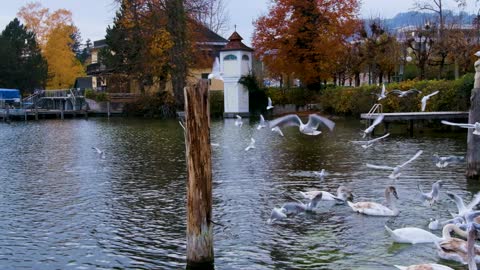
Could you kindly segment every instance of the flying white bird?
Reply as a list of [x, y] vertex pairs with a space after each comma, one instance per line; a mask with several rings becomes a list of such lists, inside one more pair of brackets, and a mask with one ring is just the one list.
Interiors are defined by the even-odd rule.
[[324, 117], [322, 117], [316, 114], [310, 114], [308, 122], [304, 124], [298, 115], [292, 114], [287, 115], [271, 121], [270, 122], [270, 128], [290, 126], [298, 126], [300, 132], [309, 135], [318, 135], [322, 133], [321, 131], [317, 130], [320, 125], [321, 124], [325, 125], [331, 132], [336, 124], [332, 121]]
[[379, 101], [387, 97], [386, 94], [385, 84], [382, 84], [382, 89], [380, 95], [378, 97], [378, 101]]
[[464, 217], [467, 214], [473, 211], [473, 209], [476, 205], [480, 203], [480, 192], [475, 195], [470, 203], [465, 206], [465, 204], [462, 198], [455, 194], [451, 192], [447, 192], [447, 196], [454, 201], [456, 205], [458, 210], [458, 214], [456, 216]]
[[105, 159], [105, 152], [96, 147], [92, 147], [92, 149], [96, 150], [97, 154], [103, 159]]
[[276, 132], [277, 133], [281, 136], [283, 137], [284, 135], [280, 128], [277, 126], [275, 128], [274, 126], [271, 130], [272, 132]]
[[257, 127], [257, 130], [259, 130], [266, 127], [266, 122], [263, 116], [263, 115], [260, 114], [260, 122]]
[[266, 109], [268, 110], [273, 109], [274, 106], [272, 105], [272, 101], [270, 97], [268, 97], [268, 103]]
[[433, 161], [434, 159], [435, 165], [439, 168], [443, 168], [447, 166], [448, 164], [453, 163], [457, 163], [464, 162], [465, 160], [465, 158], [461, 156], [450, 156], [442, 157], [435, 153], [433, 156]]
[[242, 117], [240, 115], [236, 115], [237, 118], [234, 123], [236, 125], [234, 126], [242, 127], [243, 125]]
[[366, 165], [367, 167], [375, 169], [392, 170], [392, 172], [389, 176], [390, 179], [396, 179], [401, 175], [401, 171], [405, 166], [413, 161], [419, 157], [423, 152], [422, 150], [419, 150], [414, 156], [404, 163], [400, 165], [394, 167], [388, 166], [383, 166], [375, 165], [367, 163]]
[[381, 114], [380, 115], [376, 117], [374, 121], [368, 128], [363, 131], [364, 132], [363, 137], [364, 139], [366, 136], [366, 135], [372, 132], [376, 126], [382, 122], [384, 118], [384, 116], [385, 115]]
[[251, 140], [250, 144], [245, 148], [245, 151], [247, 151], [251, 149], [255, 148], [255, 141], [252, 137], [251, 139]]
[[417, 186], [421, 194], [421, 198], [423, 202], [424, 201], [430, 204], [431, 207], [436, 201], [438, 201], [440, 193], [440, 189], [442, 186], [443, 182], [440, 180], [432, 184], [432, 190], [429, 192], [423, 192], [420, 186], [418, 184]]
[[476, 135], [480, 135], [480, 123], [478, 122], [474, 123], [476, 124], [459, 123], [455, 123], [443, 120], [440, 122], [447, 125], [458, 126], [463, 128], [474, 129], [473, 134]]
[[422, 103], [421, 108], [422, 112], [424, 112], [426, 108], [426, 104], [430, 97], [431, 97], [439, 93], [438, 89], [437, 91], [434, 92], [430, 94], [423, 97], [422, 96], [421, 103]]
[[366, 149], [373, 145], [373, 143], [385, 138], [389, 136], [391, 134], [389, 133], [386, 134], [380, 137], [375, 138], [375, 139], [364, 141], [352, 141], [352, 143], [359, 144], [365, 149]]
[[403, 91], [396, 89], [391, 91], [387, 94], [395, 94], [399, 96], [397, 97], [404, 97], [411, 94], [417, 94], [421, 93], [421, 91], [416, 89], [410, 89], [406, 91]]
[[213, 64], [212, 71], [213, 72], [208, 75], [208, 79], [215, 79], [222, 80], [223, 82], [223, 77], [221, 75], [220, 64], [219, 59], [220, 58], [216, 57], [214, 62]]

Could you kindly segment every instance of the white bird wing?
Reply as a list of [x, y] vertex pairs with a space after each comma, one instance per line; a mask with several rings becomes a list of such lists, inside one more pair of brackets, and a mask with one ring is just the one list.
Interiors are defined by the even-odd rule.
[[391, 134], [389, 133], [386, 134], [380, 137], [372, 139], [372, 140], [367, 141], [367, 144], [370, 144], [385, 138], [389, 136]]
[[472, 210], [476, 205], [480, 203], [480, 192], [478, 193], [473, 197], [471, 202], [466, 206], [468, 210], [469, 209]]
[[270, 97], [268, 97], [268, 105], [267, 103], [268, 107], [272, 107], [272, 101]]
[[399, 167], [403, 167], [410, 163], [419, 157], [423, 152], [422, 150], [419, 150], [414, 156], [404, 163], [399, 166]]
[[243, 118], [239, 115], [236, 115], [237, 119], [240, 120]]
[[455, 194], [450, 192], [447, 192], [448, 197], [452, 199], [455, 203], [457, 207], [457, 209], [459, 213], [463, 212], [466, 208], [465, 206], [462, 198]]
[[376, 169], [389, 170], [393, 170], [394, 168], [395, 167], [385, 166], [377, 165], [366, 163], [366, 166], [370, 168]]
[[260, 114], [260, 124], [264, 125], [265, 124], [265, 120], [262, 114]]
[[366, 129], [365, 130], [364, 132], [366, 133], [370, 133], [374, 129], [376, 125], [380, 124], [383, 120], [385, 115], [381, 114], [380, 115], [376, 117], [372, 124]]
[[302, 124], [303, 124], [301, 120], [298, 116], [299, 115], [292, 114], [290, 114], [285, 116], [277, 118], [269, 122], [269, 127], [272, 128], [276, 127], [277, 126], [281, 127], [294, 126], [299, 126]]
[[92, 147], [92, 149], [96, 150], [97, 153], [100, 154], [103, 152], [98, 148], [96, 147]]
[[319, 124], [323, 124], [330, 129], [331, 132], [334, 129], [335, 123], [332, 121], [324, 117], [320, 116], [316, 114], [310, 114], [309, 117], [309, 119], [306, 125], [314, 129], [316, 129], [318, 128]]
[[430, 94], [425, 96], [426, 98], [427, 96], [427, 99], [439, 93], [438, 89], [437, 91], [434, 92]]
[[221, 72], [219, 59], [220, 58], [216, 57], [212, 67], [212, 72], [208, 75], [208, 79], [216, 79], [223, 80], [223, 78], [221, 76]]
[[271, 129], [272, 132], [276, 132], [281, 136], [283, 137], [284, 135], [280, 128], [277, 126]]
[[381, 95], [384, 96], [385, 96], [386, 92], [385, 84], [382, 84], [382, 88]]
[[455, 123], [444, 120], [442, 120], [441, 123], [444, 124], [448, 125], [457, 126], [464, 128], [475, 128], [475, 125], [473, 124], [459, 123]]

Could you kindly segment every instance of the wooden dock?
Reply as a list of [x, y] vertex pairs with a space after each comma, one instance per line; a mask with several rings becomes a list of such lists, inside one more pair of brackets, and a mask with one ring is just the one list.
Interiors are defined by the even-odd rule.
[[431, 120], [456, 120], [464, 122], [468, 122], [469, 113], [460, 111], [445, 111], [441, 112], [407, 112], [387, 113], [365, 113], [361, 114], [361, 119], [366, 119], [369, 123], [375, 119], [380, 115], [383, 114], [384, 118], [383, 123], [384, 123], [385, 131], [388, 132], [389, 123], [403, 121], [409, 122], [409, 129], [410, 135], [414, 135], [413, 134], [414, 121]]
[[88, 118], [88, 111], [84, 110], [63, 110], [41, 109], [0, 109], [0, 118], [2, 121], [19, 120], [24, 120], [33, 119], [37, 120], [40, 118], [57, 118], [64, 119], [64, 117], [83, 117]]

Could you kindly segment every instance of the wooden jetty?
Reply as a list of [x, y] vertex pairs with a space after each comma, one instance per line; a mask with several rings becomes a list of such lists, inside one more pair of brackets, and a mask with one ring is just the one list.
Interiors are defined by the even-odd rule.
[[386, 130], [387, 132], [388, 130], [389, 123], [400, 121], [405, 121], [409, 122], [409, 127], [410, 135], [414, 135], [413, 134], [414, 121], [431, 120], [459, 120], [464, 122], [468, 122], [469, 113], [460, 111], [446, 111], [440, 112], [405, 112], [387, 113], [383, 113], [379, 112], [373, 113], [372, 112], [361, 114], [361, 118], [369, 121], [369, 123], [379, 116], [383, 114], [384, 118], [383, 122]]

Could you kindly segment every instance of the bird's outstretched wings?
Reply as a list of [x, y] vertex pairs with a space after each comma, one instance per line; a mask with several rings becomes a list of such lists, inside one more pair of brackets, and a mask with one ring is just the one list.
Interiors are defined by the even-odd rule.
[[367, 163], [366, 162], [366, 166], [370, 168], [377, 169], [388, 170], [392, 170], [395, 168], [393, 167], [387, 166], [375, 165]]
[[317, 129], [320, 124], [323, 124], [331, 130], [329, 131], [333, 131], [335, 124], [334, 122], [324, 117], [320, 116], [316, 114], [310, 114], [309, 117], [309, 119], [306, 125], [314, 129]]
[[399, 166], [399, 167], [403, 167], [410, 163], [419, 157], [423, 152], [422, 150], [419, 150], [414, 156], [404, 163]]
[[290, 114], [285, 116], [277, 118], [269, 122], [269, 127], [272, 128], [276, 127], [277, 126], [281, 127], [294, 126], [299, 126], [302, 124], [303, 124], [301, 120], [297, 115], [293, 114]]
[[471, 124], [463, 123], [455, 123], [444, 120], [442, 120], [441, 123], [444, 124], [448, 125], [457, 126], [464, 128], [468, 128], [472, 129], [475, 128], [475, 125]]

